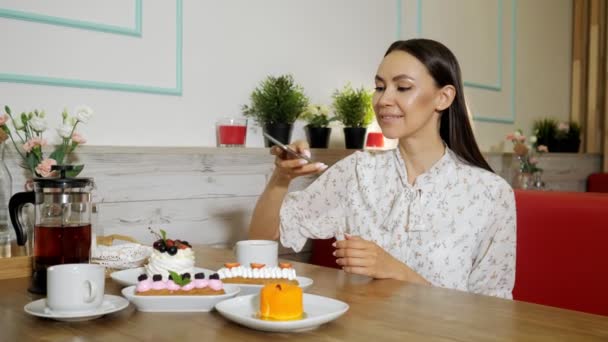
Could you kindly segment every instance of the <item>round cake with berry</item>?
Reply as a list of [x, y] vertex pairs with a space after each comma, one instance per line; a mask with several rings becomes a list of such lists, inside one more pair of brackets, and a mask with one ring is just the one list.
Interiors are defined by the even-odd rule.
[[195, 255], [190, 244], [186, 241], [180, 240], [167, 239], [165, 231], [161, 229], [160, 234], [149, 229], [158, 238], [153, 244], [153, 251], [145, 267], [147, 277], [151, 279], [156, 275], [160, 275], [163, 281], [169, 280], [170, 271], [180, 275], [185, 274], [193, 274], [195, 262]]
[[180, 275], [175, 272], [171, 271], [169, 276], [169, 280], [164, 280], [160, 274], [153, 275], [150, 279], [147, 274], [141, 274], [138, 278], [138, 282], [135, 291], [135, 295], [149, 296], [184, 295], [220, 295], [225, 294], [223, 283], [219, 278], [218, 274], [209, 275], [209, 279], [205, 279], [204, 273], [200, 272], [195, 274], [193, 279], [191, 279], [191, 273], [185, 273]]
[[218, 272], [219, 276], [225, 283], [242, 284], [252, 284], [261, 285], [271, 283], [275, 283], [279, 281], [286, 284], [298, 285], [298, 283], [295, 270], [290, 263], [279, 263], [279, 267], [268, 267], [264, 264], [252, 263], [248, 266], [243, 266], [238, 263], [226, 263]]

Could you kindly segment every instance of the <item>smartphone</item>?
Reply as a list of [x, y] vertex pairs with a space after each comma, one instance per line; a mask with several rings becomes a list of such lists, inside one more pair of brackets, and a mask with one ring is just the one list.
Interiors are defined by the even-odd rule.
[[275, 138], [263, 131], [263, 135], [277, 146], [287, 153], [300, 159], [304, 159], [310, 163], [314, 163], [314, 161], [310, 158], [304, 155], [297, 152], [288, 146], [282, 143]]

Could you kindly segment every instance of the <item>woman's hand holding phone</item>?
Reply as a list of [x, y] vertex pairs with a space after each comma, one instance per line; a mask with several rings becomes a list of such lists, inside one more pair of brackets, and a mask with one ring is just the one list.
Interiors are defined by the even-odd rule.
[[[305, 159], [299, 158], [275, 145], [270, 150], [271, 154], [276, 155], [275, 162], [276, 168], [275, 173], [280, 177], [286, 180], [290, 180], [300, 176], [320, 173], [329, 167], [325, 163], [315, 162], [311, 163]], [[296, 141], [287, 146], [299, 154], [300, 154], [310, 158], [310, 152], [308, 144], [304, 141]]]

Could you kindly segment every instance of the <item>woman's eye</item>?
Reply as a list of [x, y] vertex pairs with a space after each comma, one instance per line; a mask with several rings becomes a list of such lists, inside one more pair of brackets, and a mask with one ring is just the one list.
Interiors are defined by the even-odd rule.
[[378, 86], [376, 86], [375, 89], [376, 92], [380, 92], [384, 90], [384, 87]]
[[411, 89], [411, 87], [397, 87], [397, 89], [399, 92], [403, 92]]

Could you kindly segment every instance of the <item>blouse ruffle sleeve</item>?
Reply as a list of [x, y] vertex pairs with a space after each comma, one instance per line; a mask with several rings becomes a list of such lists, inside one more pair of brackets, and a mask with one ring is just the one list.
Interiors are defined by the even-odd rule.
[[304, 190], [288, 193], [283, 202], [280, 212], [280, 239], [283, 246], [291, 248], [298, 253], [302, 249], [308, 238], [319, 239], [325, 239], [333, 237], [344, 227], [345, 223], [344, 205], [348, 199], [348, 192], [355, 180], [355, 169], [359, 152], [355, 153], [337, 163], [326, 171]]
[[499, 189], [494, 203], [493, 217], [480, 248], [468, 281], [468, 289], [472, 292], [509, 299], [512, 299], [512, 291], [514, 286], [515, 276], [516, 248], [516, 217], [515, 200], [513, 190], [505, 183]]

